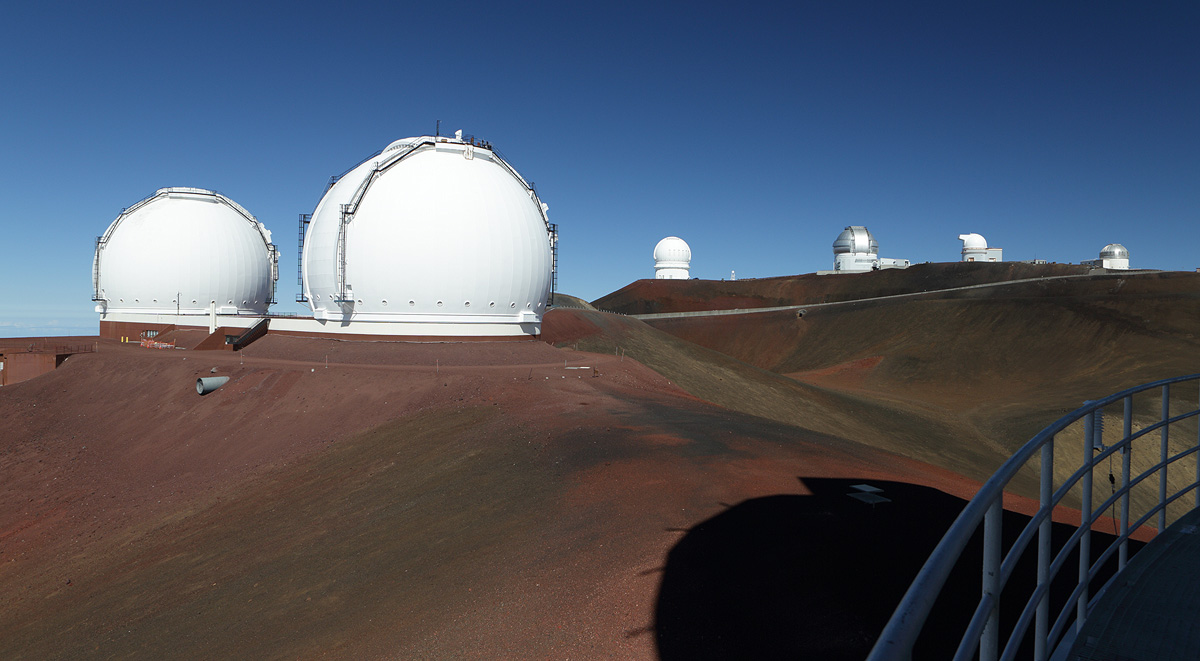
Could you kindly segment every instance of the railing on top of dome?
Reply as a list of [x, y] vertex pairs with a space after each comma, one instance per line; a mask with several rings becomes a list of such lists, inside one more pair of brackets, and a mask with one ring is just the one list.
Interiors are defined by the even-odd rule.
[[455, 138], [460, 139], [465, 143], [491, 151], [499, 156], [499, 152], [486, 140], [477, 139], [475, 135], [463, 133], [461, 138]]
[[[1070, 646], [1096, 603], [1129, 563], [1130, 535], [1156, 515], [1159, 534], [1167, 528], [1167, 506], [1192, 491], [1196, 497], [1188, 512], [1200, 503], [1200, 439], [1170, 446], [1170, 426], [1200, 415], [1200, 407], [1171, 415], [1172, 385], [1200, 382], [1200, 373], [1140, 385], [1095, 401], [1091, 401], [1042, 430], [1000, 467], [964, 508], [917, 575], [868, 656], [868, 661], [910, 659], [932, 608], [973, 534], [983, 521], [982, 595], [953, 658], [1009, 659], [1027, 655], [1029, 627], [1033, 623], [1033, 659], [1045, 661], [1057, 646]], [[1003, 489], [1040, 452], [1040, 508], [1006, 551], [1002, 548], [1001, 525]], [[1037, 582], [1013, 624], [1005, 623], [1007, 639], [1001, 648], [1000, 595], [1036, 535]], [[1055, 490], [1054, 485], [1055, 438], [1061, 433], [1082, 420], [1083, 456], [1079, 467]], [[1080, 525], [1055, 555], [1051, 539], [1053, 510], [1070, 494], [1080, 499]], [[1051, 622], [1051, 583], [1078, 548], [1078, 568], [1075, 585], [1055, 619]], [[1091, 530], [1109, 508], [1119, 508], [1119, 532], [1113, 542], [1092, 560]], [[1148, 435], [1159, 430], [1158, 461], [1131, 478], [1133, 442]], [[1134, 430], [1134, 395], [1161, 388], [1161, 409], [1156, 421]], [[1102, 445], [1104, 407], [1123, 402], [1123, 436], [1111, 446]], [[1168, 495], [1167, 466], [1191, 456], [1196, 463], [1193, 480]], [[1093, 471], [1108, 459], [1111, 495], [1093, 508]], [[1090, 586], [1116, 553], [1116, 573], [1089, 599]], [[1145, 506], [1146, 512], [1130, 523], [1130, 494], [1145, 481], [1146, 486], [1138, 490], [1139, 508]], [[1119, 485], [1112, 472], [1111, 458], [1119, 452], [1122, 466]], [[1154, 475], [1159, 476], [1156, 498], [1148, 492]], [[1189, 425], [1186, 430], [1196, 439], [1196, 429]], [[1074, 633], [1066, 630], [1073, 621]], [[1173, 519], [1183, 514], [1176, 509]]]
[[334, 185], [348, 174], [366, 162], [371, 160], [381, 155], [384, 151], [380, 150], [375, 152], [362, 159], [346, 170], [339, 174], [330, 177], [321, 195], [322, 198]]

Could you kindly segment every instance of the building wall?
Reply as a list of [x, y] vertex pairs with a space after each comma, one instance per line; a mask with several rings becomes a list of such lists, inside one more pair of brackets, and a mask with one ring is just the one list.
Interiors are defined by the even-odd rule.
[[[141, 340], [141, 332], [146, 331], [155, 331], [162, 332], [175, 325], [148, 321], [143, 322], [121, 321], [103, 321], [99, 322], [99, 334], [102, 338], [119, 340], [126, 339], [130, 341], [137, 342]], [[196, 329], [207, 330], [207, 326], [197, 326]]]
[[4, 365], [0, 373], [0, 385], [10, 385], [36, 377], [54, 370], [57, 363], [57, 355], [51, 351], [47, 353], [22, 353], [0, 354], [0, 364]]
[[870, 253], [841, 253], [835, 254], [834, 267], [834, 271], [845, 272], [868, 272], [873, 270], [877, 267], [878, 261], [878, 256]]
[[967, 262], [1002, 262], [1002, 248], [983, 248], [977, 249], [967, 248], [962, 250], [962, 261]]

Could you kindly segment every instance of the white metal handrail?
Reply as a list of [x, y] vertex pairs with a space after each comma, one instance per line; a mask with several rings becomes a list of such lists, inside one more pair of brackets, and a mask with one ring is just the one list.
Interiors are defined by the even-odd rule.
[[[1200, 415], [1200, 406], [1179, 415], [1170, 416], [1171, 385], [1200, 380], [1200, 373], [1145, 384], [1087, 403], [1042, 430], [998, 469], [964, 508], [919, 572], [872, 649], [867, 661], [907, 660], [950, 573], [981, 523], [984, 527], [981, 597], [953, 659], [970, 659], [977, 653], [982, 661], [1015, 658], [1031, 623], [1035, 625], [1034, 660], [1046, 661], [1072, 621], [1078, 633], [1096, 600], [1128, 564], [1130, 535], [1154, 516], [1160, 533], [1167, 527], [1167, 506], [1191, 491], [1196, 495], [1193, 507], [1200, 507], [1200, 433], [1194, 445], [1172, 455], [1169, 449], [1169, 428], [1174, 424]], [[1040, 452], [1039, 508], [1005, 554], [1001, 537], [1002, 500], [1004, 489], [1031, 459]], [[999, 603], [1003, 589], [1036, 536], [1037, 581], [1002, 648], [1000, 638]], [[1084, 421], [1084, 444], [1081, 465], [1058, 489], [1054, 489], [1055, 436], [1080, 419]], [[1053, 510], [1078, 484], [1081, 488], [1080, 525], [1055, 556], [1051, 540]], [[1050, 585], [1077, 547], [1079, 552], [1076, 585], [1054, 622], [1050, 621]], [[1121, 483], [1099, 507], [1092, 507], [1092, 479], [1094, 468], [1117, 453], [1121, 454]], [[1091, 545], [1091, 529], [1103, 512], [1120, 502], [1120, 533], [1109, 546], [1093, 559]], [[1133, 395], [1161, 388], [1161, 418], [1135, 433], [1132, 428]], [[1157, 430], [1160, 434], [1159, 463], [1131, 477], [1131, 443]], [[1122, 439], [1106, 448], [1097, 433], [1096, 415], [1103, 416], [1104, 407], [1120, 401], [1124, 404]], [[1156, 474], [1159, 478], [1157, 505], [1130, 524], [1130, 491]], [[1198, 455], [1195, 480], [1168, 496], [1167, 466], [1191, 455]], [[1117, 572], [1091, 599], [1088, 587], [1115, 552], [1118, 556]]]

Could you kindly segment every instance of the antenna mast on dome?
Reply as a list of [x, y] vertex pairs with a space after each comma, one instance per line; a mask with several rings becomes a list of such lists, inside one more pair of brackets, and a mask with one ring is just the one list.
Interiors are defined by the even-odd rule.
[[440, 119], [436, 119], [435, 132], [435, 137], [440, 137]]

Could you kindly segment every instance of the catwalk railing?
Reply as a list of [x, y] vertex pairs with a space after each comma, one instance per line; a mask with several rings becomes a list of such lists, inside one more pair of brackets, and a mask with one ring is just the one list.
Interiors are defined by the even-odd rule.
[[[1130, 552], [1129, 537], [1153, 517], [1159, 532], [1166, 530], [1168, 506], [1192, 491], [1195, 496], [1192, 507], [1200, 507], [1200, 432], [1193, 431], [1183, 449], [1169, 447], [1171, 426], [1200, 415], [1200, 406], [1171, 416], [1171, 387], [1184, 383], [1200, 383], [1200, 374], [1147, 383], [1086, 404], [1042, 430], [997, 470], [958, 516], [915, 578], [868, 657], [868, 661], [905, 660], [913, 658], [913, 647], [927, 623], [942, 628], [942, 623], [927, 622], [931, 609], [972, 536], [983, 524], [982, 592], [953, 659], [1015, 659], [1033, 624], [1033, 659], [1045, 661], [1059, 644], [1074, 638], [1064, 635], [1072, 625], [1078, 633], [1098, 599], [1128, 565]], [[1008, 549], [1003, 549], [1001, 524], [1003, 489], [1038, 455], [1040, 489], [1039, 508]], [[1036, 540], [1037, 574], [1036, 587], [1028, 595], [1003, 594], [1004, 598], [1024, 599], [1024, 606], [1002, 642], [999, 602], [1019, 560]], [[1082, 458], [1074, 472], [1055, 489], [1055, 438], [1079, 421], [1083, 423]], [[1072, 493], [1080, 498], [1080, 525], [1056, 554], [1051, 539], [1053, 510]], [[1051, 621], [1051, 584], [1078, 549], [1078, 563], [1075, 588]], [[1093, 555], [1091, 530], [1111, 506], [1119, 508], [1119, 533], [1107, 548]], [[1156, 421], [1134, 431], [1134, 395], [1161, 390], [1161, 412]], [[1093, 507], [1093, 472], [1117, 453], [1121, 460], [1120, 483], [1110, 469], [1111, 495]], [[1159, 432], [1157, 462], [1131, 476], [1133, 441], [1146, 437], [1150, 443], [1154, 432]], [[1102, 444], [1104, 407], [1123, 403], [1122, 439], [1108, 446]], [[1130, 521], [1130, 497], [1135, 488], [1157, 477], [1157, 495], [1136, 520]], [[1189, 456], [1196, 463], [1185, 484], [1168, 495], [1167, 467]], [[1117, 572], [1090, 598], [1089, 587], [1115, 554], [1117, 558]]]

